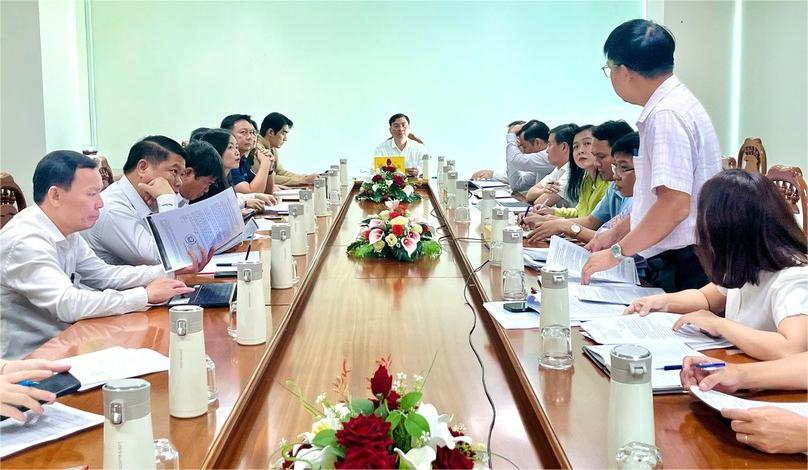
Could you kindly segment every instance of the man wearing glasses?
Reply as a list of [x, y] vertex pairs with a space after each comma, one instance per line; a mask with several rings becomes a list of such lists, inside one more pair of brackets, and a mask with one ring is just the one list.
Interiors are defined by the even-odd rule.
[[[221, 128], [231, 131], [236, 139], [239, 153], [242, 157], [239, 163], [239, 168], [233, 172], [239, 174], [242, 178], [235, 178], [238, 182], [245, 181], [249, 184], [251, 193], [271, 193], [274, 185], [273, 173], [275, 162], [274, 157], [268, 149], [256, 147], [258, 133], [256, 124], [248, 114], [233, 114], [224, 118], [221, 123]], [[253, 162], [257, 162], [253, 169]]]
[[706, 110], [688, 88], [673, 74], [674, 38], [667, 29], [648, 20], [635, 19], [618, 26], [608, 37], [603, 48], [607, 63], [603, 70], [610, 79], [616, 94], [625, 101], [643, 107], [637, 122], [640, 140], [639, 153], [633, 160], [636, 180], [630, 219], [622, 222], [590, 246], [594, 251], [582, 272], [582, 283], [587, 284], [593, 274], [616, 266], [625, 257], [639, 254], [648, 260], [647, 281], [669, 292], [702, 287], [707, 284], [707, 278], [694, 252], [696, 240], [696, 204], [699, 192], [704, 182], [721, 170], [721, 153], [716, 134]]

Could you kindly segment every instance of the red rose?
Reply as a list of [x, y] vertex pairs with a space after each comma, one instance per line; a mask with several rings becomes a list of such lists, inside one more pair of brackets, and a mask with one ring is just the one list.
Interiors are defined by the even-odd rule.
[[406, 212], [406, 211], [408, 207], [406, 204], [399, 204], [399, 207], [402, 213]]
[[398, 409], [400, 396], [397, 392], [393, 390], [388, 394], [387, 399], [387, 405], [389, 410], [391, 410]]
[[382, 179], [381, 175], [377, 174], [372, 177], [372, 182], [377, 182]]
[[398, 236], [402, 236], [404, 232], [404, 226], [402, 225], [393, 225], [391, 230], [394, 235]]
[[[392, 377], [389, 373], [385, 365], [380, 364], [370, 381], [371, 391], [374, 396], [380, 395], [383, 397], [387, 397], [391, 390], [392, 386]], [[393, 233], [396, 234], [396, 228], [403, 230], [403, 226], [393, 226]]]
[[399, 212], [395, 211], [391, 211], [393, 212], [390, 212], [389, 217], [391, 220], [399, 216], [400, 215]]
[[451, 450], [443, 446], [437, 448], [435, 461], [431, 464], [433, 469], [472, 469], [475, 463], [456, 447], [455, 449]]
[[400, 175], [397, 174], [392, 177], [393, 181], [398, 187], [403, 189], [405, 187], [405, 183], [404, 178]]
[[338, 469], [344, 468], [349, 469], [390, 469], [395, 468], [396, 456], [390, 455], [386, 448], [367, 446], [369, 447], [349, 447], [346, 451], [346, 455], [344, 460], [335, 462], [335, 468]]
[[337, 431], [336, 438], [338, 443], [350, 449], [352, 446], [361, 447], [377, 446], [384, 449], [393, 444], [393, 440], [389, 436], [390, 423], [386, 422], [378, 416], [374, 415], [359, 415], [344, 423], [342, 430]]

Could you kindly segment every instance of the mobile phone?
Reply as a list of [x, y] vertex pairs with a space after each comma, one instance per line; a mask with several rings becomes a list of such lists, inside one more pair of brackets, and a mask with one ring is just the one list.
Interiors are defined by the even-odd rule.
[[[51, 376], [38, 382], [27, 383], [26, 385], [35, 388], [48, 391], [54, 393], [57, 398], [78, 391], [81, 386], [81, 382], [68, 372], [63, 372]], [[20, 407], [16, 407], [23, 412], [28, 411], [28, 407]], [[0, 416], [0, 421], [5, 420], [7, 416]], [[47, 403], [44, 401], [39, 401], [42, 404]]]
[[504, 303], [504, 309], [510, 312], [519, 313], [531, 311], [531, 307], [528, 307], [527, 302], [515, 302], [511, 303]]

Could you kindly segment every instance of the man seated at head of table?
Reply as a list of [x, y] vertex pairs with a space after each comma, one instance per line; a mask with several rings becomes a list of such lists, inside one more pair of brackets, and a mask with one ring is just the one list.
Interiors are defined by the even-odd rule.
[[[146, 216], [156, 212], [165, 212], [178, 208], [180, 200], [177, 196], [181, 191], [187, 156], [186, 152], [179, 143], [165, 136], [149, 136], [133, 145], [123, 168], [124, 176], [101, 192], [103, 205], [97, 222], [81, 234], [95, 253], [108, 264], [119, 265], [161, 265], [157, 244], [145, 220]], [[189, 253], [195, 263], [177, 273], [198, 272], [208, 261], [213, 253]]]
[[506, 175], [495, 174], [493, 170], [479, 170], [472, 175], [472, 180], [482, 180], [494, 178], [509, 184], [512, 190], [518, 192], [526, 192], [538, 182], [551, 173], [555, 168], [549, 160], [547, 153], [549, 134], [549, 127], [543, 122], [536, 120], [531, 120], [526, 123], [518, 122], [513, 123], [509, 126], [506, 136]]
[[401, 113], [397, 113], [389, 118], [389, 129], [391, 136], [377, 146], [374, 152], [374, 157], [380, 157], [403, 156], [405, 163], [405, 172], [410, 176], [416, 176], [421, 173], [422, 159], [423, 155], [428, 153], [425, 145], [412, 134], [410, 132], [410, 121], [409, 117]]
[[552, 171], [528, 190], [525, 197], [527, 201], [533, 203], [536, 208], [551, 207], [568, 207], [578, 202], [566, 199], [570, 163], [573, 153], [572, 147], [577, 125], [571, 123], [557, 126], [549, 131], [547, 151], [548, 161], [555, 167]]
[[522, 225], [532, 230], [526, 240], [532, 243], [540, 242], [553, 235], [565, 235], [586, 243], [595, 236], [597, 230], [609, 221], [626, 213], [630, 208], [633, 189], [633, 175], [631, 175], [631, 188], [626, 188], [627, 196], [618, 187], [615, 181], [615, 170], [623, 168], [614, 164], [619, 155], [621, 161], [626, 162], [633, 168], [633, 154], [639, 146], [639, 135], [632, 131], [630, 126], [623, 121], [607, 121], [594, 129], [593, 151], [599, 173], [605, 181], [611, 181], [604, 196], [589, 216], [568, 219], [562, 218], [543, 220], [540, 214], [530, 214], [522, 219]]
[[[808, 390], [808, 353], [801, 353], [772, 361], [738, 364], [727, 363], [723, 368], [700, 368], [698, 364], [720, 362], [716, 359], [705, 356], [685, 357], [680, 377], [683, 388], [688, 389], [692, 386], [698, 386], [701, 391], [714, 390], [725, 393], [732, 394], [741, 389]], [[762, 406], [748, 409], [734, 409], [726, 408], [721, 410], [722, 416], [731, 420], [731, 429], [736, 432], [736, 439], [740, 442], [767, 453], [796, 453], [808, 451], [808, 417], [778, 407]]]
[[0, 268], [0, 337], [1, 357], [5, 359], [22, 358], [77, 320], [144, 310], [151, 304], [160, 304], [174, 296], [192, 292], [183, 282], [165, 276], [162, 266], [110, 266], [94, 253], [78, 232], [92, 227], [99, 217], [99, 209], [104, 205], [101, 196], [102, 180], [94, 161], [80, 153], [69, 151], [55, 151], [45, 156], [37, 165], [33, 179], [34, 204], [21, 211], [0, 230], [0, 252], [3, 258]]
[[676, 330], [689, 323], [714, 336], [721, 336], [748, 355], [761, 360], [771, 360], [808, 350], [808, 249], [805, 236], [796, 223], [784, 198], [777, 187], [763, 175], [735, 169], [719, 173], [703, 185], [698, 202], [697, 231], [699, 242], [697, 253], [710, 282], [701, 288], [637, 299], [626, 310], [644, 315], [651, 311], [662, 311], [684, 314], [673, 326]]
[[[288, 135], [294, 123], [289, 118], [282, 114], [277, 112], [272, 112], [263, 119], [260, 129], [258, 139], [258, 147], [267, 149], [271, 152], [274, 159], [274, 183], [278, 189], [285, 189], [289, 186], [314, 185], [314, 180], [319, 174], [300, 174], [292, 172], [284, 168], [279, 159], [278, 153], [280, 149], [285, 143]], [[253, 162], [253, 171], [256, 171], [255, 164]]]

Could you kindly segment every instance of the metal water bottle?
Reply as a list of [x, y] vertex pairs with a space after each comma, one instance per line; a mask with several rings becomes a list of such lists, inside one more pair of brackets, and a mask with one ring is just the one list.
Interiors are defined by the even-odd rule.
[[639, 442], [655, 446], [655, 434], [653, 400], [653, 391], [651, 382], [652, 368], [652, 354], [644, 347], [628, 344], [614, 346], [610, 355], [610, 382], [608, 420], [608, 455], [610, 467], [615, 467], [617, 450], [631, 442]]
[[491, 265], [498, 266], [502, 264], [503, 250], [503, 230], [507, 227], [508, 223], [509, 211], [503, 207], [495, 207], [492, 212], [492, 223], [491, 238], [489, 252], [489, 258]]
[[422, 157], [422, 179], [426, 180], [428, 181], [430, 177], [430, 168], [429, 168], [431, 155], [425, 154]]
[[492, 214], [493, 208], [495, 204], [495, 199], [496, 191], [493, 189], [483, 189], [482, 192], [482, 198], [479, 204], [481, 215], [483, 225], [490, 225], [492, 222]]
[[[273, 226], [271, 247], [272, 255], [271, 277], [273, 289], [283, 289], [292, 287], [295, 281], [296, 275], [296, 266], [292, 258], [291, 233], [289, 224], [277, 224]], [[239, 311], [242, 305], [239, 302]]]
[[291, 235], [292, 239], [291, 244], [291, 249], [292, 255], [298, 256], [301, 255], [306, 255], [308, 252], [307, 239], [306, 232], [305, 209], [303, 204], [289, 204], [289, 223], [291, 230]]
[[464, 180], [457, 180], [455, 194], [457, 208], [455, 214], [455, 222], [464, 223], [470, 221], [469, 204], [468, 181]]
[[314, 182], [314, 215], [317, 217], [322, 217], [329, 216], [330, 213], [327, 202], [326, 185], [326, 179], [322, 177], [317, 177]]
[[503, 243], [501, 269], [503, 271], [524, 271], [523, 250], [523, 232], [521, 228], [517, 226], [509, 226], [502, 230], [501, 234]]
[[103, 468], [108, 469], [156, 469], [151, 416], [150, 393], [150, 383], [141, 379], [123, 379], [108, 382], [102, 386], [104, 411], [104, 447]]
[[304, 206], [304, 214], [306, 230], [307, 234], [316, 233], [316, 220], [314, 208], [314, 203], [312, 197], [313, 195], [311, 190], [305, 189], [299, 190], [300, 197], [300, 201]]
[[[236, 341], [242, 345], [253, 345], [265, 343], [267, 339], [267, 323], [264, 292], [262, 279], [263, 274], [261, 261], [241, 261], [236, 263], [237, 271], [237, 296], [238, 316]], [[275, 265], [274, 240], [272, 246], [272, 269]], [[273, 227], [274, 234], [277, 226]]]
[[347, 158], [342, 158], [339, 160], [339, 164], [340, 186], [349, 186], [348, 170], [347, 163], [348, 162]]
[[203, 307], [191, 305], [172, 306], [169, 311], [170, 323], [169, 360], [169, 409], [170, 415], [179, 418], [192, 418], [206, 413], [208, 409], [207, 371], [203, 325]]

